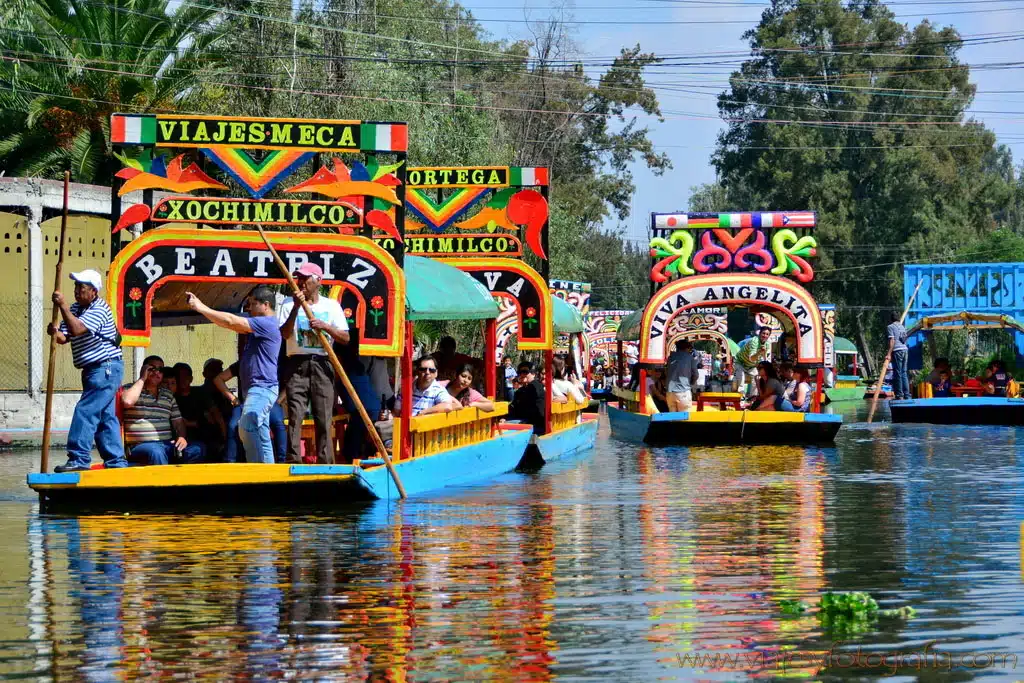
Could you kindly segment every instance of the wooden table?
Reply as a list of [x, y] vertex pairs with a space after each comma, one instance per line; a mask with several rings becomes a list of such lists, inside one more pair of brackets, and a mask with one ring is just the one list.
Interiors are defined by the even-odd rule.
[[973, 397], [981, 396], [984, 392], [984, 387], [980, 386], [968, 386], [964, 385], [962, 386], [955, 386], [951, 387], [951, 394], [958, 397], [967, 396], [975, 396]]
[[729, 407], [739, 410], [743, 394], [736, 392], [704, 392], [697, 395], [697, 411], [704, 411], [704, 404], [716, 404], [722, 411]]

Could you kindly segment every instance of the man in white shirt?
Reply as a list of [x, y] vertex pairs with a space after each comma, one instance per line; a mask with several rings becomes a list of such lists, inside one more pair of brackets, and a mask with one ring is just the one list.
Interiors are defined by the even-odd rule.
[[[346, 319], [339, 303], [319, 294], [323, 271], [318, 265], [306, 262], [293, 272], [300, 290], [292, 302], [286, 302], [279, 309], [280, 332], [286, 343], [287, 360], [282, 376], [288, 399], [289, 436], [288, 461], [295, 463], [301, 463], [300, 449], [302, 422], [310, 404], [315, 427], [317, 462], [328, 464], [334, 462], [330, 430], [335, 402], [335, 373], [318, 337], [320, 332], [326, 333], [329, 341], [347, 344], [350, 338]], [[308, 302], [315, 319], [310, 321], [303, 310], [302, 301]]]

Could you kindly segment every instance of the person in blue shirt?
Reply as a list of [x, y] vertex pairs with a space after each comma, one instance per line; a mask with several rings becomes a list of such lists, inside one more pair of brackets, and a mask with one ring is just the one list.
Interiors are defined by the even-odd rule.
[[247, 378], [248, 385], [239, 423], [239, 433], [249, 462], [274, 464], [274, 455], [269, 422], [270, 411], [278, 398], [278, 357], [282, 341], [282, 336], [275, 312], [276, 295], [268, 286], [258, 286], [249, 293], [249, 318], [211, 309], [200, 301], [192, 292], [186, 292], [188, 306], [215, 324], [245, 336], [240, 362], [240, 374]]
[[932, 397], [952, 397], [951, 386], [951, 378], [948, 370], [940, 370], [938, 377], [932, 383], [933, 388]]

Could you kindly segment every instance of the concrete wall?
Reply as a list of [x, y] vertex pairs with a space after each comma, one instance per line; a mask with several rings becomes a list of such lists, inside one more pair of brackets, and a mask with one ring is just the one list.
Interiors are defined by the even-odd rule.
[[[52, 308], [50, 301], [54, 274], [53, 266], [44, 266], [44, 248], [50, 257], [45, 260], [55, 263], [55, 258], [49, 253], [54, 245], [44, 241], [44, 225], [60, 214], [63, 206], [63, 182], [28, 178], [0, 178], [0, 210], [23, 215], [27, 221], [28, 239], [27, 270], [27, 299], [25, 307], [25, 321], [28, 333], [28, 364], [24, 391], [8, 391], [0, 393], [0, 444], [21, 445], [38, 441], [44, 418], [44, 391], [46, 366], [49, 350], [49, 339], [45, 332]], [[103, 218], [109, 223], [111, 199], [110, 188], [106, 187], [71, 183], [69, 195], [69, 215], [78, 217]], [[53, 419], [53, 442], [62, 444], [79, 393], [55, 393]], [[75, 254], [74, 265], [93, 267], [106, 274], [109, 264], [109, 246], [105, 246], [102, 256]], [[134, 376], [138, 355], [140, 360], [145, 350], [125, 348], [126, 376]], [[70, 349], [61, 347], [58, 351], [60, 362], [70, 366]], [[72, 259], [66, 259], [63, 290], [69, 291], [67, 276], [72, 270], [67, 267]], [[125, 198], [127, 204], [142, 201], [142, 193], [136, 193]], [[0, 273], [0, 277], [22, 277], [21, 273]]]

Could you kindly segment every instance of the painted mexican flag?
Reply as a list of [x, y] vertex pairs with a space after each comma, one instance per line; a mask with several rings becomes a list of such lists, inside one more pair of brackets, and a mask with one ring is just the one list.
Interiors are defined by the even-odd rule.
[[132, 115], [114, 114], [111, 118], [111, 140], [112, 144], [129, 145], [135, 144], [142, 145], [152, 145], [156, 143], [157, 134], [156, 117], [152, 115]]
[[510, 167], [510, 173], [509, 184], [512, 186], [547, 186], [549, 183], [548, 168], [544, 167]]
[[395, 123], [362, 123], [361, 130], [360, 148], [364, 151], [395, 152], [407, 152], [407, 124]]

